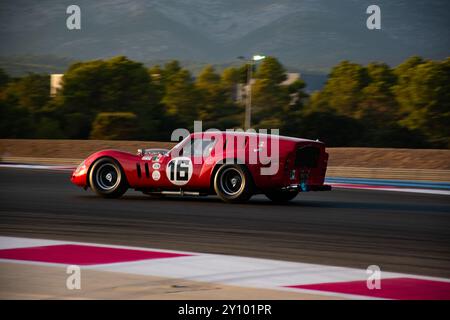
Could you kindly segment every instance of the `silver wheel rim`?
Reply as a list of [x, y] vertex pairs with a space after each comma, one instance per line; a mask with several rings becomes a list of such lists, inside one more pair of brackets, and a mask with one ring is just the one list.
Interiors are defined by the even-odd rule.
[[109, 163], [103, 163], [96, 171], [95, 177], [97, 185], [102, 189], [102, 190], [107, 191], [111, 190], [117, 187], [117, 186], [120, 182], [120, 175], [117, 170], [115, 166]]
[[241, 173], [237, 170], [234, 168], [226, 168], [221, 174], [219, 183], [222, 191], [224, 193], [228, 196], [234, 196], [238, 194], [243, 190], [244, 186], [244, 180]]

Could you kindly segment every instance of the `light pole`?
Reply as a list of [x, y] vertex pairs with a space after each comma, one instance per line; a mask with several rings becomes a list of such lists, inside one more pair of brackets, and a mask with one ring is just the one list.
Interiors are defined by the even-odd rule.
[[[252, 58], [246, 61], [248, 66], [247, 75], [246, 101], [245, 108], [245, 113], [244, 130], [247, 130], [251, 128], [251, 120], [252, 98], [252, 82], [251, 84], [253, 67], [256, 62], [264, 59], [265, 57], [266, 56], [258, 55], [254, 55]], [[243, 56], [237, 57], [242, 60], [246, 60]]]

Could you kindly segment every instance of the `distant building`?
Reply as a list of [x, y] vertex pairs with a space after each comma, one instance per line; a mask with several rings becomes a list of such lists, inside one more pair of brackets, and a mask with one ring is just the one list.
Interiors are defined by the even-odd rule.
[[[236, 87], [235, 102], [244, 104], [249, 90], [249, 86], [246, 84], [238, 84]], [[290, 85], [301, 78], [300, 73], [286, 73], [286, 76], [288, 78], [279, 85], [285, 86], [289, 86]], [[289, 104], [294, 104], [297, 102], [298, 98], [296, 94], [292, 94], [294, 95], [291, 95], [291, 103]], [[256, 81], [256, 79], [251, 79], [250, 83], [251, 83], [252, 87]]]
[[[286, 73], [287, 77], [287, 79], [281, 83], [281, 85], [288, 86], [292, 84], [296, 81], [300, 80], [300, 73]], [[292, 106], [296, 105], [299, 101], [300, 98], [298, 93], [291, 93], [290, 96], [290, 106]]]
[[295, 81], [300, 80], [300, 73], [286, 73], [287, 79], [281, 83], [281, 85], [286, 86], [290, 85], [295, 82]]
[[55, 96], [58, 90], [60, 90], [62, 87], [63, 74], [51, 74], [50, 77], [50, 94], [51, 96]]

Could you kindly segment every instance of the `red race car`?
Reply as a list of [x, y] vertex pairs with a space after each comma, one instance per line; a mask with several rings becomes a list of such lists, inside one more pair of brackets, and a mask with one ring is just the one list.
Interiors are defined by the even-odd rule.
[[217, 195], [226, 202], [242, 202], [247, 200], [254, 194], [262, 193], [275, 202], [284, 202], [293, 199], [299, 192], [332, 190], [329, 185], [323, 185], [327, 167], [328, 155], [325, 151], [325, 145], [319, 141], [273, 135], [243, 132], [212, 132], [192, 133], [170, 150], [160, 149], [139, 149], [136, 155], [116, 150], [107, 150], [96, 152], [83, 161], [73, 173], [71, 179], [74, 184], [85, 188], [89, 187], [102, 197], [115, 198], [122, 196], [129, 187], [150, 195]]

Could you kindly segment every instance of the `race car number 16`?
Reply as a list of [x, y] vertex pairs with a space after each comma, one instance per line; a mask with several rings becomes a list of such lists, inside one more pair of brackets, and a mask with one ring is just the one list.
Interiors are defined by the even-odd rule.
[[180, 158], [175, 158], [170, 161], [167, 165], [166, 173], [169, 180], [174, 184], [179, 186], [187, 184], [192, 177], [193, 169], [192, 163], [190, 158], [184, 157], [178, 157]]

